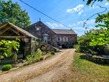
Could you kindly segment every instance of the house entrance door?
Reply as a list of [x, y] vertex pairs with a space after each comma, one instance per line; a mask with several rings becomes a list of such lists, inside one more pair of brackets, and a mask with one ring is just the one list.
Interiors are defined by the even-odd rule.
[[46, 43], [48, 43], [48, 34], [44, 34], [43, 37], [43, 41]]

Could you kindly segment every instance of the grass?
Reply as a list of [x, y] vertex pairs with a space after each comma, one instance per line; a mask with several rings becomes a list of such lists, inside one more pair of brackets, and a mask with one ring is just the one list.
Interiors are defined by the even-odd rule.
[[72, 72], [73, 70], [72, 82], [109, 82], [109, 64], [98, 64], [87, 60], [85, 54], [79, 53], [75, 53], [74, 60], [73, 61]]

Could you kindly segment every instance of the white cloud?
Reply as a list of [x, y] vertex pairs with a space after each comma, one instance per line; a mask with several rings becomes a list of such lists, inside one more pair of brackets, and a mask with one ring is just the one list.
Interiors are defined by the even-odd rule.
[[[89, 20], [85, 23], [88, 24], [94, 24], [95, 23], [95, 19], [90, 19], [92, 20]], [[78, 20], [77, 25], [79, 25], [83, 24], [86, 20], [82, 20], [84, 21], [79, 21]]]
[[80, 4], [74, 8], [67, 9], [66, 12], [71, 13], [77, 12], [79, 16], [80, 15], [84, 12], [84, 11], [81, 9], [85, 6], [82, 4]]
[[82, 27], [74, 27], [73, 30], [78, 30], [85, 31], [86, 29]]
[[71, 28], [79, 35], [84, 34], [84, 32], [88, 31], [93, 28], [95, 27], [93, 27], [94, 25], [94, 21], [96, 20], [93, 19], [88, 21], [87, 21], [86, 25], [89, 25], [85, 27], [83, 27], [83, 22], [85, 22], [85, 20], [79, 21], [78, 22], [73, 24], [69, 24], [68, 27], [64, 26], [64, 25], [56, 23], [46, 22], [47, 25], [52, 29], [67, 29], [69, 28], [67, 27]]
[[95, 23], [95, 19], [94, 19], [87, 21], [87, 24], [91, 24]]
[[80, 15], [85, 11], [81, 10], [82, 11], [78, 12], [78, 15]]
[[105, 6], [108, 6], [109, 4], [109, 2], [107, 2], [106, 1]]
[[83, 30], [87, 30], [93, 27], [95, 23], [95, 19], [93, 19], [88, 21], [87, 20], [86, 25], [88, 25], [88, 28], [83, 28], [83, 23], [84, 25], [85, 20], [81, 21], [76, 22], [78, 23], [73, 24], [69, 24], [68, 26], [74, 29]]
[[47, 22], [46, 23], [49, 27], [53, 29], [58, 28], [60, 28], [65, 27], [61, 24], [53, 23]]
[[67, 11], [65, 12], [72, 13], [73, 11], [73, 9], [67, 9]]
[[80, 4], [76, 7], [72, 9], [76, 12], [78, 12], [85, 6], [82, 4]]

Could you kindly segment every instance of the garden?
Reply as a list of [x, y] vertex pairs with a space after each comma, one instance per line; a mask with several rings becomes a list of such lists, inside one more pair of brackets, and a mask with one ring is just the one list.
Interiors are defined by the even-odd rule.
[[22, 55], [17, 52], [19, 52], [20, 44], [20, 40], [18, 39], [15, 40], [1, 40], [0, 43], [0, 74], [3, 74], [1, 73], [6, 72], [11, 69], [12, 70], [16, 69], [20, 67], [28, 65], [39, 61], [44, 60], [52, 56], [53, 54], [54, 56], [56, 52], [55, 48], [53, 51], [53, 49], [51, 50], [47, 50], [46, 46], [47, 47], [49, 47], [45, 45], [47, 44], [42, 43], [39, 45], [37, 45], [37, 48], [35, 53], [26, 55], [26, 57], [24, 60]]

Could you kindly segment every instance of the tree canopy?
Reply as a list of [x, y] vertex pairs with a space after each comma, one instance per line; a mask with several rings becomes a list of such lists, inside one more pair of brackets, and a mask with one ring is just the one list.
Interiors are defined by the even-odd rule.
[[[104, 0], [87, 0], [87, 3], [85, 4], [90, 5], [92, 2], [92, 4], [96, 2], [96, 1], [101, 2]], [[86, 0], [82, 0], [84, 1]], [[106, 0], [108, 1], [109, 1], [109, 0]]]
[[28, 14], [25, 10], [22, 10], [20, 6], [17, 2], [15, 3], [12, 2], [12, 0], [4, 1], [5, 0], [0, 0], [0, 24], [2, 24], [6, 22], [10, 22], [22, 28], [24, 28], [28, 26], [29, 24], [30, 26], [30, 18]]
[[[94, 55], [104, 55], [102, 54], [107, 55], [109, 55], [109, 11], [104, 14], [100, 14], [98, 13], [97, 12], [98, 16], [95, 20], [95, 23], [98, 25], [94, 26], [97, 28], [95, 29], [93, 29], [89, 31], [83, 35], [79, 37], [78, 41], [78, 45], [76, 46], [77, 50], [77, 51], [86, 53], [90, 53]], [[93, 4], [91, 5], [93, 5], [95, 1], [105, 1], [103, 0], [87, 0], [87, 5]], [[96, 15], [95, 14], [93, 15], [89, 18], [86, 20], [89, 20], [92, 16]], [[84, 1], [86, 0], [82, 0]], [[109, 0], [106, 0], [108, 1], [109, 1]]]
[[96, 21], [97, 25], [95, 26], [99, 29], [94, 29], [89, 31], [86, 33], [84, 34], [86, 35], [81, 36], [78, 41], [79, 46], [78, 51], [87, 53], [88, 51], [88, 53], [97, 54], [105, 54], [109, 55], [109, 12], [105, 13], [107, 14], [98, 15], [98, 18], [97, 16]]

